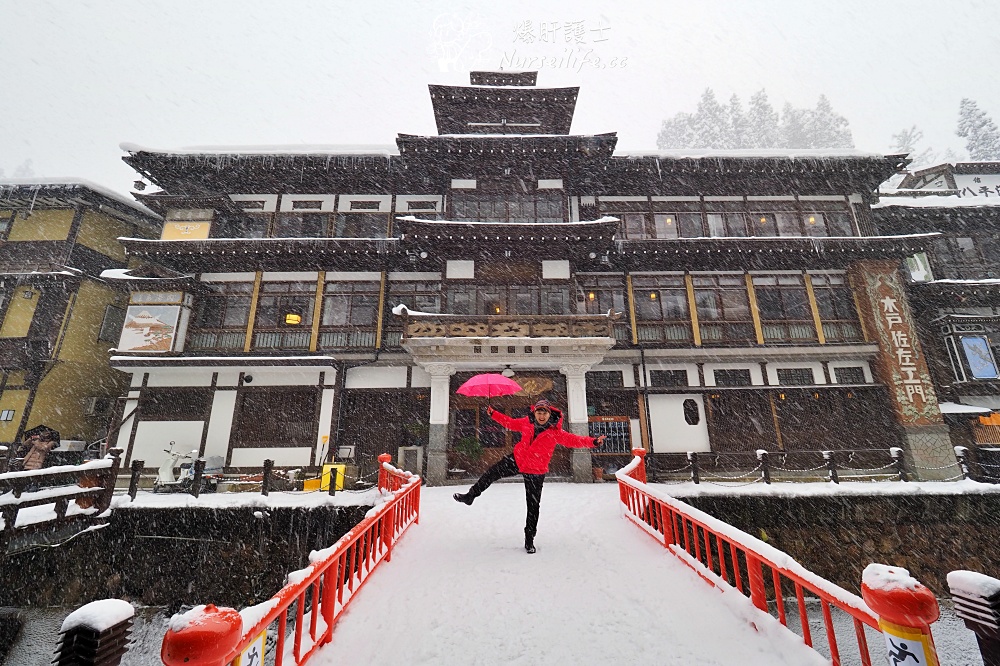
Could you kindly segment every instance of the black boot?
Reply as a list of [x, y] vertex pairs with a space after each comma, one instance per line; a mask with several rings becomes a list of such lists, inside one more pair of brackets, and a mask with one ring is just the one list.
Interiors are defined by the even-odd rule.
[[459, 493], [453, 494], [453, 499], [459, 502], [464, 503], [471, 506], [475, 498], [475, 496], [470, 493], [463, 494]]
[[525, 549], [528, 554], [534, 554], [536, 551], [533, 541], [534, 535], [525, 532]]

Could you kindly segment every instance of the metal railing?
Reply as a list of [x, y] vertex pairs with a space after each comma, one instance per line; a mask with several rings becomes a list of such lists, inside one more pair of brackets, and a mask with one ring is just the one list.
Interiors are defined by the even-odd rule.
[[616, 474], [625, 515], [634, 523], [652, 536], [711, 585], [724, 589], [734, 589], [747, 596], [756, 608], [773, 616], [791, 632], [785, 602], [786, 590], [793, 591], [802, 639], [809, 646], [814, 648], [809, 618], [810, 608], [815, 612], [815, 600], [819, 600], [829, 657], [835, 666], [841, 664], [840, 647], [834, 627], [832, 608], [847, 614], [853, 621], [857, 649], [863, 666], [872, 666], [865, 630], [866, 626], [879, 630], [879, 618], [860, 597], [811, 572], [783, 552], [707, 514], [653, 489], [646, 484], [645, 451], [635, 450], [632, 462]]
[[[330, 643], [334, 626], [356, 594], [383, 561], [390, 561], [394, 545], [411, 524], [419, 522], [421, 478], [389, 465], [390, 455], [384, 454], [379, 457], [379, 489], [392, 495], [391, 499], [372, 510], [363, 520], [329, 548], [311, 553], [309, 566], [288, 576], [288, 583], [269, 600], [239, 612], [244, 619], [253, 618], [254, 623], [242, 627], [238, 640], [227, 641], [222, 633], [214, 647], [198, 646], [184, 637], [183, 631], [168, 631], [163, 644], [163, 654], [170, 654], [170, 663], [184, 663], [194, 659], [198, 663], [225, 666], [260, 642], [261, 637], [273, 623], [277, 622], [274, 640], [267, 643], [266, 655], [257, 653], [261, 663], [304, 665], [323, 644]], [[293, 612], [294, 626], [289, 636], [288, 619]], [[188, 618], [188, 625], [199, 625], [201, 618]], [[234, 645], [228, 649], [218, 649], [218, 645]]]

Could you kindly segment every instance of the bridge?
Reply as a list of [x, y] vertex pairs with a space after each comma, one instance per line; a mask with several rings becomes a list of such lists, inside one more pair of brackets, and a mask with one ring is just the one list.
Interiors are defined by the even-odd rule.
[[632, 463], [617, 474], [618, 486], [551, 484], [545, 489], [536, 555], [522, 551], [523, 491], [518, 484], [498, 484], [469, 507], [454, 503], [447, 488], [422, 489], [419, 478], [392, 467], [382, 455], [379, 484], [384, 500], [332, 547], [312, 553], [308, 568], [289, 574], [287, 585], [270, 600], [241, 611], [201, 606], [171, 620], [161, 655], [166, 666], [195, 663], [207, 666], [263, 663], [266, 652], [274, 664], [407, 663], [543, 663], [788, 664], [870, 665], [881, 658], [883, 634], [889, 650], [911, 651], [917, 664], [938, 664], [929, 626], [939, 616], [936, 597], [903, 570], [870, 564], [861, 582], [864, 599], [812, 573], [784, 553], [647, 485], [643, 451], [636, 449]]

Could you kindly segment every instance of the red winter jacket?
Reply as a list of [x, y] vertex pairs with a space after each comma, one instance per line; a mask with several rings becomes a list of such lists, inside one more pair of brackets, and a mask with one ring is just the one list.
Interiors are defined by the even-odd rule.
[[580, 436], [562, 430], [562, 413], [558, 410], [552, 409], [550, 419], [551, 426], [535, 437], [534, 419], [529, 417], [512, 418], [498, 411], [492, 411], [492, 418], [505, 428], [521, 433], [521, 438], [515, 445], [513, 454], [520, 472], [526, 474], [546, 474], [556, 445], [574, 448], [591, 448], [595, 446], [594, 438], [587, 436]]

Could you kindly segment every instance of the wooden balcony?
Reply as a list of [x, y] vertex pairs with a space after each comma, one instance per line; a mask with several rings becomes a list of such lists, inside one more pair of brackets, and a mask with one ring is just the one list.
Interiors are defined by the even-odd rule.
[[403, 317], [403, 343], [413, 339], [442, 338], [506, 338], [537, 338], [541, 339], [562, 338], [614, 338], [613, 324], [621, 316], [615, 313], [608, 315], [470, 315], [426, 314], [416, 315], [407, 312]]

